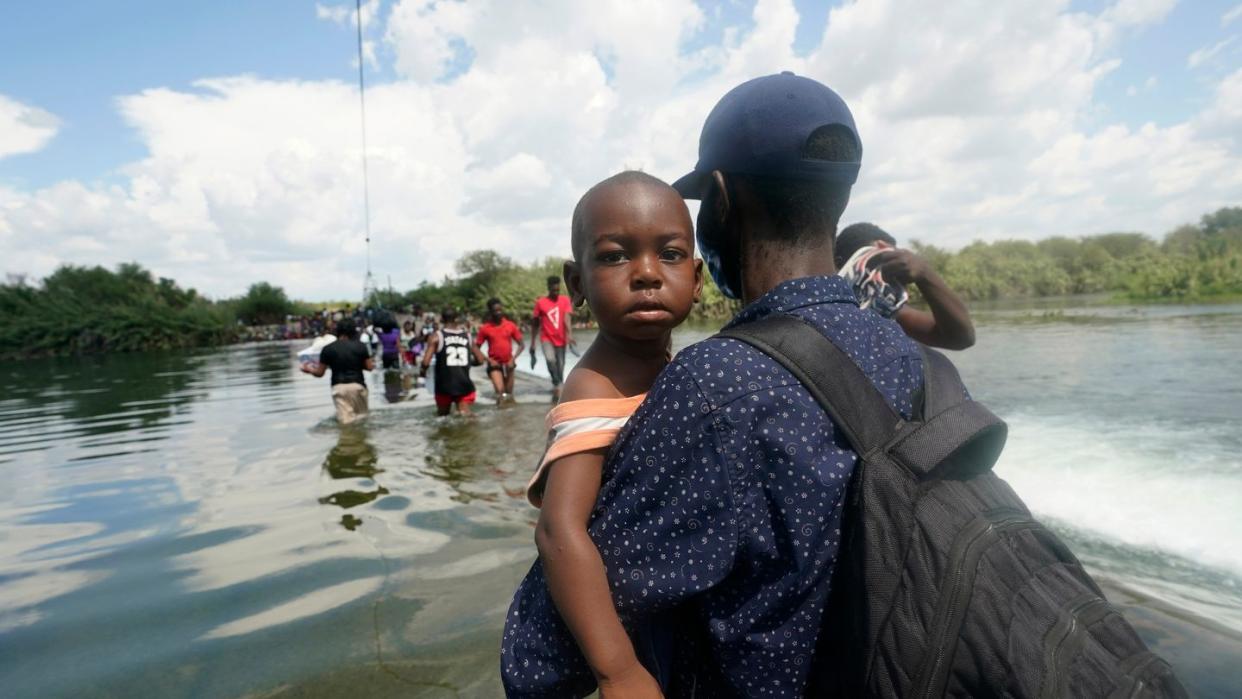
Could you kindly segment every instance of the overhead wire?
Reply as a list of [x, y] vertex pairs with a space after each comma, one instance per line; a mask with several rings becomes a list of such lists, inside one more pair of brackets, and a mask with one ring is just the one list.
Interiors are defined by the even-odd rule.
[[371, 264], [371, 228], [369, 204], [369, 184], [366, 105], [365, 98], [364, 56], [363, 47], [361, 0], [356, 0], [358, 75], [360, 106], [360, 115], [362, 150], [361, 152], [363, 188], [366, 253], [366, 278], [364, 285], [364, 302], [369, 301], [365, 297], [370, 291], [373, 284], [373, 280]]

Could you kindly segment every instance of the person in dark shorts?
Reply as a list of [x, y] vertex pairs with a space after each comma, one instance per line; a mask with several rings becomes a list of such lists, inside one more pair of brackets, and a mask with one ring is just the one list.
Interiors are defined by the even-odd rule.
[[374, 370], [374, 361], [367, 347], [357, 340], [357, 330], [352, 320], [341, 320], [336, 325], [337, 340], [327, 345], [322, 349], [317, 363], [303, 365], [301, 370], [316, 377], [322, 377], [327, 369], [331, 369], [331, 388], [337, 419], [340, 424], [348, 424], [365, 417], [369, 411], [364, 371]]
[[[503, 306], [499, 298], [490, 298], [487, 303], [487, 316], [484, 323], [478, 329], [475, 342], [480, 348], [485, 342], [488, 346], [488, 375], [493, 385], [498, 405], [512, 398], [515, 380], [516, 356], [520, 354], [524, 347], [522, 334], [517, 324], [505, 316]], [[512, 347], [515, 340], [517, 344], [516, 350]]]
[[421, 372], [424, 376], [435, 357], [434, 392], [438, 416], [448, 415], [452, 406], [456, 405], [460, 415], [470, 415], [470, 406], [476, 399], [475, 387], [469, 373], [472, 355], [478, 364], [484, 364], [488, 360], [471, 340], [468, 329], [461, 324], [458, 313], [454, 310], [446, 308], [441, 315], [442, 328], [429, 338], [421, 363]]
[[[553, 275], [547, 278], [547, 295], [536, 300], [531, 319], [532, 338], [538, 338], [542, 345], [543, 352], [553, 386], [552, 398], [554, 403], [559, 400], [563, 381], [566, 347], [574, 344], [571, 334], [570, 325], [571, 303], [569, 298], [560, 294], [560, 277]], [[530, 348], [533, 363], [535, 343], [533, 339]]]
[[[841, 229], [834, 244], [834, 258], [839, 274], [853, 286], [861, 308], [874, 310], [882, 316], [896, 321], [908, 336], [926, 345], [961, 351], [974, 345], [975, 339], [974, 327], [965, 304], [926, 260], [907, 249], [897, 247], [897, 241], [886, 231], [871, 223], [856, 223]], [[930, 310], [922, 311], [909, 306], [907, 288], [911, 283], [916, 286]]]

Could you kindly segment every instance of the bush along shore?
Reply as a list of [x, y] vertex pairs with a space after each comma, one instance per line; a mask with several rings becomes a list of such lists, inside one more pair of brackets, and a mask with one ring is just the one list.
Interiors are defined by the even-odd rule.
[[1054, 237], [1035, 242], [1011, 240], [988, 243], [977, 242], [954, 252], [915, 242], [910, 246], [923, 255], [956, 291], [968, 300], [1010, 299], [1100, 293], [1112, 293], [1121, 300], [1186, 302], [1242, 296], [1242, 208], [1224, 208], [1203, 217], [1198, 224], [1184, 225], [1168, 233], [1160, 243], [1141, 233], [1111, 233], [1080, 238]]
[[[1198, 223], [1181, 226], [1157, 241], [1141, 233], [1120, 232], [1078, 238], [1054, 237], [1036, 241], [976, 242], [955, 252], [911, 239], [909, 246], [924, 257], [967, 300], [997, 300], [1100, 293], [1135, 302], [1188, 302], [1242, 297], [1242, 206], [1206, 214]], [[273, 326], [333, 304], [311, 304], [290, 300], [281, 288], [259, 281], [242, 297], [215, 302], [130, 262], [112, 271], [99, 267], [64, 266], [36, 285], [18, 277], [0, 286], [0, 310], [7, 322], [0, 329], [0, 357], [187, 348], [218, 345], [270, 334], [250, 332], [255, 326]], [[465, 254], [456, 264], [453, 274], [436, 283], [425, 282], [405, 293], [381, 289], [366, 301], [366, 306], [406, 311], [416, 304], [429, 312], [452, 306], [481, 316], [487, 299], [497, 296], [514, 317], [524, 317], [535, 298], [545, 293], [545, 278], [561, 273], [563, 258], [553, 257], [523, 265], [489, 249]], [[707, 277], [702, 302], [694, 307], [692, 319], [721, 321], [741, 307], [723, 296]], [[591, 322], [585, 307], [574, 312], [577, 322]]]
[[7, 321], [0, 326], [0, 356], [7, 358], [33, 356], [189, 348], [226, 344], [244, 337], [246, 326], [280, 322], [301, 308], [286, 298], [282, 289], [263, 283], [253, 285], [245, 297], [215, 302], [166, 278], [156, 279], [138, 264], [126, 263], [113, 271], [100, 267], [63, 266], [35, 286], [19, 278], [0, 285], [0, 312]]

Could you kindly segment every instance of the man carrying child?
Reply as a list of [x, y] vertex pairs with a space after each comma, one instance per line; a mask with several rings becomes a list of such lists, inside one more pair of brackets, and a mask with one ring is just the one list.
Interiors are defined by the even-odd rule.
[[[511, 696], [581, 696], [599, 685], [602, 696], [652, 696], [653, 675], [665, 696], [737, 696], [804, 697], [808, 692], [832, 577], [838, 553], [847, 486], [858, 456], [802, 383], [772, 358], [737, 340], [713, 337], [681, 350], [662, 371], [605, 456], [597, 498], [587, 510], [586, 528], [602, 561], [616, 614], [630, 635], [591, 655], [628, 660], [605, 668], [588, 663], [548, 592], [539, 588], [542, 568], [533, 569], [510, 609], [502, 658], [502, 677]], [[748, 81], [726, 94], [713, 109], [702, 130], [697, 167], [674, 185], [685, 198], [701, 200], [696, 234], [702, 258], [722, 292], [747, 304], [729, 326], [786, 313], [804, 320], [854, 360], [896, 411], [909, 420], [923, 371], [919, 346], [895, 325], [859, 307], [850, 284], [836, 274], [832, 242], [860, 166], [862, 145], [848, 107], [832, 90], [813, 80], [785, 73]]]

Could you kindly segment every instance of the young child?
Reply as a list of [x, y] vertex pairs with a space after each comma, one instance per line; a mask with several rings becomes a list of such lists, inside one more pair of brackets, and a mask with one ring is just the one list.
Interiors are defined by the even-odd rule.
[[[834, 244], [834, 257], [839, 274], [852, 284], [862, 308], [871, 308], [884, 317], [894, 319], [910, 337], [926, 345], [957, 350], [970, 348], [975, 342], [974, 328], [965, 304], [925, 260], [909, 250], [898, 248], [895, 239], [884, 230], [870, 223], [857, 223], [840, 230]], [[912, 283], [916, 285], [930, 308], [930, 312], [914, 309], [907, 305], [909, 297], [905, 287]]]
[[[659, 686], [640, 662], [613, 606], [603, 562], [586, 529], [600, 488], [604, 455], [661, 370], [668, 364], [671, 331], [687, 317], [702, 291], [702, 261], [694, 259], [694, 232], [683, 198], [667, 184], [645, 173], [625, 171], [594, 186], [580, 199], [572, 218], [572, 261], [564, 264], [564, 276], [574, 305], [589, 304], [600, 331], [567, 378], [560, 403], [548, 413], [549, 445], [528, 489], [528, 499], [541, 509], [535, 537], [551, 597], [596, 677], [602, 696], [659, 696]], [[511, 609], [505, 634], [506, 646], [526, 632]], [[523, 593], [520, 589], [513, 605], [518, 605]]]
[[435, 359], [434, 394], [438, 415], [445, 416], [449, 414], [452, 406], [456, 404], [459, 414], [465, 416], [471, 415], [470, 405], [476, 400], [475, 387], [469, 373], [472, 353], [478, 363], [487, 361], [479, 350], [471, 341], [468, 329], [460, 323], [458, 313], [449, 307], [441, 313], [442, 328], [429, 337], [421, 362], [421, 375], [425, 376], [433, 358]]

